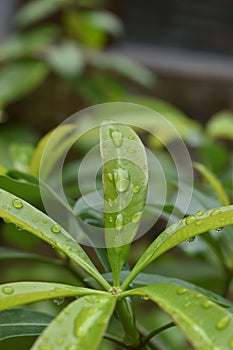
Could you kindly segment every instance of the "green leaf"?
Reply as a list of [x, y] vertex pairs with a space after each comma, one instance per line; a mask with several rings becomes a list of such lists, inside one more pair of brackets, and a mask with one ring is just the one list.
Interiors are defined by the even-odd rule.
[[211, 137], [215, 139], [218, 138], [228, 139], [233, 140], [233, 112], [231, 111], [222, 111], [212, 116], [212, 117], [208, 122], [206, 128], [207, 134], [211, 136]]
[[135, 277], [141, 271], [149, 264], [161, 255], [170, 249], [174, 247], [180, 243], [202, 233], [215, 229], [233, 224], [233, 205], [229, 206], [216, 208], [202, 212], [199, 212], [195, 215], [189, 216], [175, 224], [174, 224], [169, 227], [158, 236], [155, 240], [147, 249], [137, 262], [127, 279], [124, 282], [121, 287], [123, 291], [128, 285]]
[[47, 66], [43, 62], [29, 61], [27, 62], [17, 63], [13, 63], [1, 68], [0, 73], [0, 104], [6, 104], [14, 101], [22, 97], [40, 85], [45, 78], [48, 72]]
[[222, 184], [217, 177], [209, 169], [205, 167], [205, 165], [196, 162], [193, 164], [195, 169], [199, 171], [202, 176], [207, 180], [214, 190], [222, 205], [226, 205], [224, 206], [230, 205], [230, 200], [228, 197], [227, 193], [226, 193]]
[[[121, 55], [101, 53], [98, 52], [90, 58], [91, 63], [98, 68], [105, 70], [110, 70], [119, 74], [125, 78], [143, 86], [150, 87], [154, 86], [155, 79], [154, 74], [148, 69], [139, 65], [132, 60], [126, 57]], [[128, 103], [128, 96], [126, 100]]]
[[11, 59], [15, 59], [25, 57], [29, 55], [40, 54], [44, 50], [55, 40], [58, 35], [58, 28], [54, 26], [48, 26], [32, 30], [30, 32], [19, 35], [14, 36], [9, 39], [1, 46], [0, 51], [0, 61], [5, 61]]
[[84, 67], [84, 59], [83, 54], [81, 50], [75, 42], [71, 41], [65, 41], [59, 44], [61, 45], [49, 49], [47, 55], [47, 60], [53, 70], [63, 77], [73, 80], [76, 77], [81, 73]]
[[53, 220], [43, 213], [26, 202], [3, 190], [0, 190], [0, 215], [6, 222], [15, 224], [16, 226], [29, 232], [40, 238], [59, 250], [60, 250], [68, 256], [86, 271], [92, 275], [102, 286], [108, 290], [110, 287], [108, 283], [104, 279], [81, 247], [75, 239]]
[[48, 314], [28, 309], [17, 308], [0, 312], [0, 340], [14, 337], [23, 336], [27, 336], [38, 335], [45, 329], [54, 317]]
[[12, 248], [0, 247], [0, 260], [5, 260], [3, 261], [10, 260], [28, 260], [38, 262], [47, 263], [51, 263], [58, 264], [59, 266], [59, 261], [54, 259], [45, 257], [41, 255], [24, 251], [13, 249]]
[[62, 6], [63, 2], [64, 1], [54, 0], [35, 0], [26, 4], [18, 11], [16, 19], [17, 24], [21, 26], [26, 26], [32, 24], [41, 20], [55, 13]]
[[108, 38], [108, 34], [116, 36], [122, 34], [123, 30], [122, 24], [118, 17], [112, 13], [108, 11], [101, 11], [77, 12], [79, 13], [69, 11], [65, 18], [65, 23], [71, 35], [74, 36], [85, 45], [94, 48], [101, 48], [106, 42]]
[[49, 326], [38, 339], [31, 350], [52, 349], [57, 349], [57, 345], [62, 345], [62, 349], [97, 350], [101, 340], [107, 327], [115, 306], [116, 300], [117, 299], [110, 295], [108, 296], [87, 296], [75, 301], [62, 311]]
[[136, 133], [127, 125], [113, 123], [109, 122], [102, 125], [100, 129], [100, 144], [103, 167], [103, 175], [104, 203], [105, 239], [113, 275], [114, 285], [118, 286], [119, 280], [120, 272], [126, 258], [130, 245], [138, 230], [143, 212], [146, 198], [148, 177], [147, 159], [144, 147]]
[[79, 296], [89, 294], [105, 294], [106, 292], [97, 291], [90, 289], [68, 285], [56, 283], [40, 282], [16, 282], [12, 283], [8, 283], [0, 285], [0, 310], [5, 310], [13, 307], [38, 301], [43, 300], [53, 299], [61, 297], [75, 296]]
[[201, 294], [183, 287], [165, 283], [161, 283], [128, 291], [123, 295], [128, 296], [137, 295], [141, 296], [145, 299], [149, 299], [153, 301], [168, 314], [181, 329], [191, 343], [196, 349], [201, 350], [213, 349], [218, 350], [229, 349], [233, 349], [233, 335], [232, 331], [233, 327], [233, 315], [225, 309], [216, 304]]

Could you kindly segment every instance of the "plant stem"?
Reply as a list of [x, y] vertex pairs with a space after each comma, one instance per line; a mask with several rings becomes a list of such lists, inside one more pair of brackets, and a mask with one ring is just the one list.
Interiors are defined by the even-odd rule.
[[[168, 350], [160, 342], [154, 339], [150, 338], [147, 344], [150, 348], [150, 349], [155, 350]], [[138, 322], [137, 324], [137, 328], [140, 334], [142, 339], [146, 338], [148, 334], [147, 330], [141, 325]]]
[[224, 285], [223, 291], [223, 295], [226, 299], [227, 298], [229, 291], [229, 290], [233, 276], [232, 272], [228, 270], [226, 270], [226, 279]]
[[104, 338], [112, 342], [114, 342], [114, 343], [119, 345], [124, 348], [128, 349], [128, 346], [126, 345], [115, 336], [110, 334], [105, 334]]
[[124, 342], [126, 346], [134, 346], [136, 349], [140, 343], [140, 339], [139, 334], [135, 326], [134, 320], [128, 306], [126, 302], [126, 300], [120, 300], [118, 304], [116, 309], [119, 319], [121, 322], [125, 331], [125, 335]]
[[150, 333], [142, 339], [141, 344], [143, 346], [149, 342], [153, 337], [157, 335], [161, 332], [165, 330], [175, 326], [175, 323], [173, 322], [171, 322], [165, 325], [160, 327], [161, 328], [156, 329]]

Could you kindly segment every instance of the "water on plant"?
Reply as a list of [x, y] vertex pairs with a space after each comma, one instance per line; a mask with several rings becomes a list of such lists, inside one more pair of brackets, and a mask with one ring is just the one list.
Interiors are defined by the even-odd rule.
[[116, 129], [111, 129], [110, 132], [110, 136], [114, 144], [117, 148], [121, 147], [123, 143], [123, 136], [122, 132]]
[[115, 223], [115, 227], [117, 231], [121, 231], [123, 227], [124, 222], [123, 221], [123, 217], [121, 213], [119, 213], [116, 218]]
[[23, 207], [23, 202], [22, 201], [18, 199], [14, 199], [12, 202], [13, 206], [18, 209], [24, 208]]
[[133, 214], [132, 218], [132, 222], [135, 223], [139, 222], [141, 218], [142, 214], [142, 212], [135, 212], [137, 213]]
[[114, 180], [115, 186], [118, 192], [126, 192], [130, 184], [130, 178], [129, 174], [127, 170], [122, 168], [122, 167], [117, 168], [119, 169], [114, 169]]
[[51, 227], [51, 231], [54, 233], [59, 233], [61, 230], [60, 226], [56, 225], [54, 225]]
[[210, 212], [210, 216], [214, 216], [219, 215], [222, 211], [219, 209], [215, 209]]
[[225, 329], [228, 325], [230, 321], [230, 318], [227, 314], [227, 316], [225, 316], [218, 321], [216, 325], [216, 328], [220, 330]]
[[2, 288], [2, 292], [5, 294], [9, 295], [13, 293], [14, 292], [14, 288], [10, 286], [6, 286]]
[[65, 299], [64, 297], [58, 297], [53, 299], [54, 304], [58, 306], [62, 304], [63, 304], [63, 303]]

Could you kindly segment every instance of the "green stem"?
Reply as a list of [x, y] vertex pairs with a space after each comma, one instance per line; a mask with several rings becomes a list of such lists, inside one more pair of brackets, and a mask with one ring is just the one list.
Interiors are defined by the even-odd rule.
[[130, 309], [129, 311], [129, 306], [127, 305], [126, 300], [120, 300], [118, 304], [116, 309], [119, 319], [121, 322], [125, 331], [125, 333], [124, 344], [129, 347], [130, 346], [138, 347], [140, 340], [139, 334], [135, 326], [134, 319], [132, 316], [132, 313]]
[[157, 335], [161, 332], [165, 330], [175, 326], [175, 323], [173, 322], [171, 322], [165, 325], [160, 327], [161, 328], [156, 329], [150, 333], [142, 339], [141, 344], [142, 347], [150, 341], [153, 337]]
[[124, 348], [128, 349], [128, 346], [126, 345], [115, 336], [114, 336], [110, 334], [105, 334], [104, 338], [107, 340], [108, 340], [115, 343], [116, 344], [117, 344]]
[[227, 298], [229, 291], [229, 290], [233, 276], [232, 272], [228, 270], [226, 272], [226, 279], [224, 284], [223, 295], [226, 299]]

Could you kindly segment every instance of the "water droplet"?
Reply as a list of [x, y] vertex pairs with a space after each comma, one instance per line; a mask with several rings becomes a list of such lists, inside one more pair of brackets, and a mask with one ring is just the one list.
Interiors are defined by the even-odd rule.
[[202, 298], [202, 294], [198, 293], [196, 293], [195, 296], [195, 298], [199, 299]]
[[113, 181], [113, 177], [112, 173], [108, 173], [107, 176], [107, 178], [110, 179], [108, 180], [112, 182]]
[[9, 223], [11, 223], [11, 220], [7, 218], [4, 218], [3, 221], [8, 224]]
[[194, 237], [191, 237], [188, 239], [187, 240], [188, 243], [192, 243], [196, 238], [196, 236], [192, 236]]
[[59, 315], [54, 319], [58, 322], [62, 322], [63, 320], [61, 316]]
[[181, 295], [187, 292], [187, 289], [183, 287], [179, 287], [177, 290], [177, 294]]
[[135, 212], [137, 213], [133, 214], [132, 218], [132, 222], [134, 223], [138, 223], [140, 221], [142, 214], [142, 212]]
[[203, 211], [199, 211], [195, 214], [200, 217], [201, 216], [203, 215]]
[[43, 340], [48, 340], [49, 338], [49, 336], [47, 334], [43, 334], [42, 337]]
[[7, 206], [5, 205], [3, 205], [3, 209], [6, 210], [7, 210]]
[[214, 229], [218, 232], [221, 232], [223, 229], [223, 227], [221, 227]]
[[186, 308], [190, 306], [191, 304], [191, 302], [188, 302], [183, 305], [186, 307]]
[[221, 330], [227, 327], [230, 321], [230, 317], [227, 315], [226, 315], [217, 322], [216, 327], [217, 329]]
[[148, 295], [144, 295], [146, 296], [143, 296], [143, 300], [149, 300], [149, 296]]
[[121, 147], [123, 143], [123, 137], [122, 132], [116, 129], [110, 129], [110, 135], [114, 144], [117, 148]]
[[46, 224], [48, 222], [47, 219], [44, 219], [43, 222], [44, 223]]
[[61, 230], [60, 226], [56, 225], [54, 225], [51, 227], [51, 231], [54, 233], [59, 233]]
[[229, 342], [229, 345], [232, 350], [233, 348], [233, 337], [232, 337]]
[[133, 191], [135, 194], [139, 193], [140, 189], [140, 187], [139, 186], [135, 186], [133, 189]]
[[13, 293], [14, 292], [14, 288], [13, 288], [10, 286], [6, 286], [2, 288], [2, 292], [5, 294], [9, 295]]
[[203, 221], [204, 220], [198, 220], [198, 222], [197, 220], [195, 224], [198, 226], [202, 225]]
[[111, 207], [112, 209], [113, 205], [112, 200], [110, 199], [108, 199], [108, 203], [109, 207]]
[[114, 180], [116, 188], [118, 192], [125, 192], [128, 188], [130, 184], [130, 178], [129, 174], [127, 170], [122, 168], [117, 168], [119, 169], [114, 169]]
[[94, 298], [90, 296], [86, 296], [85, 299], [86, 301], [93, 304], [94, 302], [95, 304], [95, 299]]
[[113, 220], [113, 217], [111, 216], [110, 215], [109, 220], [112, 224]]
[[136, 151], [137, 150], [131, 147], [129, 147], [128, 149], [127, 147], [127, 152], [130, 153], [135, 153]]
[[67, 350], [77, 350], [77, 345], [73, 344], [71, 344], [67, 346], [66, 349]]
[[119, 213], [116, 218], [115, 223], [115, 227], [117, 231], [118, 231], [122, 230], [123, 226], [123, 217], [121, 213]]
[[22, 201], [18, 199], [14, 199], [12, 202], [13, 206], [18, 209], [24, 208], [23, 207], [23, 202]]
[[213, 304], [209, 299], [205, 299], [202, 304], [202, 307], [206, 309], [208, 309], [212, 307], [213, 305]]
[[64, 311], [65, 314], [68, 315], [70, 314], [70, 309], [66, 308]]
[[214, 216], [219, 215], [222, 211], [219, 209], [215, 209], [210, 212], [210, 216]]
[[52, 350], [54, 349], [50, 346], [46, 345], [39, 345], [39, 350]]
[[61, 338], [57, 340], [57, 345], [62, 345], [64, 343], [64, 339], [62, 338]]
[[54, 304], [56, 304], [58, 306], [62, 304], [64, 302], [65, 298], [63, 297], [58, 297], [53, 299]]
[[129, 135], [128, 139], [130, 140], [134, 140], [135, 139], [135, 135], [131, 134], [132, 135]]
[[196, 219], [194, 215], [190, 216], [188, 216], [185, 220], [186, 224], [190, 224], [194, 222]]

